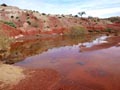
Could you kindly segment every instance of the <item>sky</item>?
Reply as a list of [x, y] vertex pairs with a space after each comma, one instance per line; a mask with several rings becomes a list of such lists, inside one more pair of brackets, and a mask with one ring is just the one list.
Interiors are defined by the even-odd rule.
[[5, 3], [8, 5], [12, 6], [16, 6], [22, 9], [26, 9], [39, 11], [40, 13], [55, 14], [71, 14], [75, 15], [79, 13], [77, 12], [85, 11], [86, 13], [85, 17], [89, 16], [105, 18], [108, 17], [116, 16], [120, 16], [120, 0], [0, 0], [0, 4]]

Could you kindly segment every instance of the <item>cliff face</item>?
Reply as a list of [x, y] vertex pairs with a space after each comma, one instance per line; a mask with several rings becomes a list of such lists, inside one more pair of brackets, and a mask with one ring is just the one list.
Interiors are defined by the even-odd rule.
[[[66, 32], [72, 29], [74, 28], [72, 27], [81, 27], [85, 29], [86, 31], [93, 30], [104, 30], [108, 28], [114, 29], [116, 30], [120, 30], [120, 23], [114, 23], [108, 20], [105, 20], [97, 18], [84, 18], [76, 17], [69, 15], [52, 15], [48, 14], [40, 13], [36, 11], [28, 10], [23, 10], [16, 7], [8, 6], [0, 6], [0, 22], [1, 20], [0, 27], [2, 29], [6, 31], [9, 36], [14, 36], [12, 37], [19, 35], [31, 35], [46, 34], [64, 34], [64, 32]], [[10, 27], [12, 26], [15, 25], [13, 26], [17, 28]], [[6, 24], [6, 21], [8, 25], [4, 25]]]

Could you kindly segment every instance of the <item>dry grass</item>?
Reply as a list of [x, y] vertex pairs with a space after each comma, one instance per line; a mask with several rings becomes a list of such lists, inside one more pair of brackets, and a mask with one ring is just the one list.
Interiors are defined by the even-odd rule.
[[64, 32], [64, 35], [75, 36], [77, 36], [85, 34], [86, 32], [85, 28], [78, 26], [74, 27], [72, 27], [68, 32]]
[[17, 84], [20, 80], [22, 80], [25, 76], [23, 73], [23, 69], [19, 67], [10, 65], [2, 64], [0, 64], [0, 90], [4, 88], [8, 85], [11, 85], [9, 86]]
[[11, 40], [1, 29], [0, 31], [0, 50], [5, 50], [9, 48]]

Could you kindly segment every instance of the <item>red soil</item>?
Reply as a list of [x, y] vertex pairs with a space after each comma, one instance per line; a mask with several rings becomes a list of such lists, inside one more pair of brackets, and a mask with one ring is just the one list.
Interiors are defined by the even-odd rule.
[[[13, 37], [18, 35], [22, 34], [26, 36], [31, 35], [46, 34], [62, 34], [65, 30], [69, 30], [73, 27], [76, 27], [81, 26], [87, 30], [105, 30], [107, 28], [109, 28], [115, 30], [120, 30], [120, 23], [113, 23], [107, 20], [108, 19], [104, 20], [96, 18], [89, 19], [87, 18], [82, 18], [70, 16], [63, 15], [65, 16], [47, 15], [42, 15], [42, 14], [30, 11], [25, 11], [16, 7], [9, 6], [7, 7], [0, 7], [3, 9], [0, 13], [1, 22], [2, 21], [6, 21], [15, 23], [17, 28], [13, 28], [7, 25], [0, 23], [0, 28], [4, 30], [6, 34]], [[10, 17], [11, 13], [14, 17], [14, 18], [12, 18]], [[30, 22], [29, 24], [27, 23], [28, 21]], [[16, 16], [16, 13], [18, 15]]]
[[60, 74], [54, 70], [50, 69], [42, 69], [38, 70], [30, 70], [26, 72], [26, 76], [27, 76], [25, 80], [23, 80], [18, 84], [12, 87], [13, 88], [9, 90], [104, 90], [104, 86], [102, 86], [98, 84], [94, 84], [87, 82], [81, 81], [83, 82], [71, 80], [66, 78], [62, 76], [60, 76]]
[[25, 80], [22, 80], [18, 85], [12, 86], [14, 87], [10, 90], [54, 90], [52, 88], [60, 81], [60, 77], [58, 73], [59, 72], [54, 71], [56, 70], [46, 69], [43, 69], [39, 70], [30, 70], [26, 72], [26, 76], [27, 76]]
[[18, 35], [22, 34], [22, 31], [18, 29], [11, 27], [5, 24], [0, 23], [0, 29], [4, 31], [5, 33], [6, 34], [11, 37], [14, 37]]

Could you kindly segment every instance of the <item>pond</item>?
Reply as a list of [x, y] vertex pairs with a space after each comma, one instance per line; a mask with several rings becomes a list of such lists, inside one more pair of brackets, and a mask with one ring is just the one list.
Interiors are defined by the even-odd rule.
[[12, 61], [17, 62], [13, 65], [21, 66], [27, 68], [36, 68], [34, 69], [48, 68], [53, 69], [59, 72], [66, 80], [70, 80], [87, 87], [91, 87], [94, 89], [88, 89], [91, 90], [120, 90], [120, 46], [120, 36], [116, 36], [96, 35], [83, 35], [78, 37], [58, 36], [50, 37], [46, 38], [21, 41], [14, 43], [10, 46], [12, 47], [10, 56], [7, 58]]

